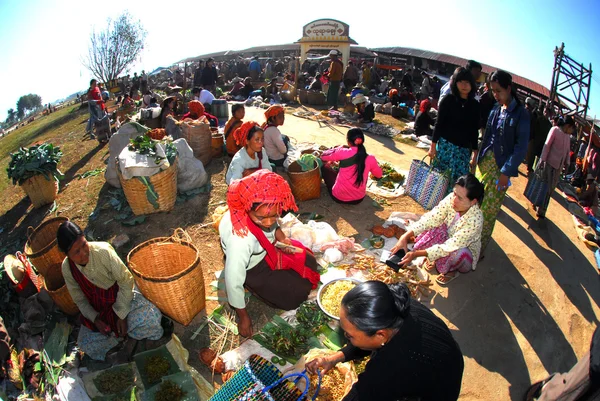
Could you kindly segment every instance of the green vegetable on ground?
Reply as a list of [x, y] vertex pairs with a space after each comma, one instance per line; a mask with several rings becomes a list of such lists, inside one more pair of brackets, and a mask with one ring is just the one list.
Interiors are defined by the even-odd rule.
[[18, 184], [20, 185], [30, 178], [40, 174], [49, 180], [53, 177], [58, 181], [63, 177], [57, 166], [61, 159], [63, 154], [59, 147], [53, 145], [45, 142], [44, 144], [36, 145], [29, 148], [21, 148], [16, 152], [11, 154], [11, 160], [7, 169], [8, 178], [12, 180], [14, 185]]

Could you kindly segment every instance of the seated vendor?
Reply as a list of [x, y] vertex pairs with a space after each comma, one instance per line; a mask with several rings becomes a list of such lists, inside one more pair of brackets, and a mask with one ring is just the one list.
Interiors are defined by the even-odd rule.
[[283, 166], [284, 162], [287, 157], [289, 142], [289, 137], [282, 135], [278, 127], [284, 124], [285, 118], [285, 111], [283, 107], [279, 105], [273, 105], [265, 111], [266, 122], [263, 126], [264, 132], [264, 148], [267, 154], [269, 161], [276, 166]]
[[[313, 254], [299, 242], [288, 239], [277, 225], [277, 218], [286, 210], [298, 211], [288, 183], [281, 176], [266, 170], [260, 170], [240, 180], [236, 180], [228, 187], [227, 200], [229, 210], [223, 217], [219, 225], [220, 240], [226, 258], [224, 273], [228, 302], [237, 311], [239, 332], [242, 336], [249, 337], [253, 334], [252, 322], [246, 309], [244, 290], [246, 288], [260, 299], [278, 309], [291, 310], [296, 308], [307, 299], [311, 290], [315, 289], [320, 279], [317, 269], [317, 264]], [[294, 246], [304, 250], [299, 253], [287, 253], [274, 246], [278, 242]]]
[[79, 348], [92, 359], [104, 360], [108, 351], [118, 344], [117, 338], [129, 337], [138, 340], [144, 339], [159, 340], [163, 334], [161, 323], [162, 315], [158, 308], [148, 301], [134, 286], [134, 278], [109, 243], [103, 242], [88, 242], [80, 228], [69, 220], [60, 225], [57, 232], [58, 247], [67, 255], [62, 264], [62, 272], [68, 291], [81, 313], [82, 325], [79, 332], [77, 343]]
[[267, 104], [269, 100], [273, 100], [278, 103], [280, 102], [279, 89], [277, 85], [277, 79], [275, 78], [274, 77], [266, 87], [266, 94]]
[[175, 117], [177, 112], [177, 99], [173, 96], [167, 98], [163, 101], [162, 105], [160, 117], [161, 123], [161, 127], [165, 129], [166, 125], [167, 117], [170, 115]]
[[[483, 214], [480, 207], [484, 194], [484, 187], [474, 175], [470, 173], [458, 178], [452, 193], [447, 196], [432, 210], [423, 215], [419, 220], [408, 227], [408, 231], [402, 235], [390, 252], [394, 253], [402, 248], [407, 252], [401, 262], [404, 266], [417, 257], [423, 256], [427, 258], [426, 265], [426, 270], [432, 273], [436, 271], [441, 274], [435, 280], [441, 285], [446, 285], [457, 277], [458, 272], [465, 273], [475, 270], [481, 249], [481, 235], [483, 223]], [[417, 236], [413, 251], [409, 252], [407, 247], [409, 240], [412, 236]]]
[[257, 170], [264, 169], [273, 171], [267, 155], [263, 148], [264, 133], [262, 128], [254, 121], [250, 121], [242, 124], [233, 134], [233, 138], [238, 146], [243, 147], [233, 156], [226, 175], [226, 183], [229, 185], [235, 180], [241, 179]]
[[368, 123], [372, 122], [375, 117], [375, 113], [373, 104], [369, 102], [368, 98], [362, 94], [357, 94], [352, 101], [352, 102], [356, 107], [359, 118], [359, 122]]
[[363, 132], [358, 128], [353, 128], [348, 131], [347, 136], [347, 146], [334, 148], [323, 152], [321, 158], [324, 162], [329, 161], [339, 161], [339, 170], [334, 184], [326, 180], [325, 182], [333, 200], [339, 203], [356, 204], [361, 203], [366, 194], [366, 189], [369, 173], [372, 173], [375, 178], [382, 178], [382, 171], [376, 159], [373, 155], [368, 155], [364, 143], [365, 138]]
[[134, 104], [134, 101], [130, 95], [126, 93], [124, 96], [124, 98], [122, 104], [124, 106], [130, 106]]
[[594, 215], [598, 215], [598, 192], [597, 185], [592, 174], [588, 174], [586, 180], [586, 184], [579, 195], [579, 202], [581, 206], [591, 208]]
[[227, 151], [228, 155], [232, 158], [242, 147], [237, 145], [233, 137], [233, 134], [237, 128], [238, 128], [242, 125], [243, 121], [242, 121], [245, 116], [245, 108], [243, 103], [232, 104], [231, 110], [232, 116], [226, 124], [224, 128], [224, 133]]
[[241, 89], [242, 89], [244, 85], [242, 79], [236, 75], [237, 76], [233, 78], [231, 82], [233, 86], [229, 93], [230, 96], [235, 97], [241, 95]]
[[200, 117], [205, 117], [208, 121], [211, 127], [218, 127], [218, 121], [217, 117], [210, 114], [205, 111], [204, 105], [200, 102], [196, 100], [191, 100], [193, 101], [188, 102], [188, 113], [183, 115], [182, 120], [189, 119], [196, 120], [202, 118]]
[[244, 86], [240, 89], [240, 93], [246, 100], [249, 96], [250, 98], [251, 93], [255, 90], [253, 86], [252, 87], [251, 79], [252, 78], [248, 77], [244, 80]]
[[370, 355], [369, 361], [348, 394], [344, 397], [343, 401], [383, 401], [406, 400], [437, 401], [456, 401], [460, 393], [464, 367], [463, 355], [448, 326], [426, 306], [411, 297], [410, 291], [405, 283], [387, 284], [380, 281], [367, 281], [356, 286], [342, 297], [340, 312], [340, 326], [350, 343], [337, 352], [311, 360], [305, 365], [309, 373], [314, 374], [320, 369], [324, 375], [338, 363], [362, 359]]
[[215, 96], [209, 91], [205, 89], [197, 88], [197, 87], [192, 89], [193, 100], [196, 100], [203, 104], [205, 108], [206, 109], [210, 110], [212, 103], [215, 99]]
[[308, 90], [315, 91], [321, 91], [322, 89], [321, 74], [319, 73], [317, 73], [310, 84], [308, 88]]
[[429, 113], [432, 106], [430, 101], [428, 99], [421, 101], [419, 111], [416, 117], [414, 127], [416, 136], [428, 136], [432, 137], [433, 133], [433, 126], [435, 126], [435, 121]]

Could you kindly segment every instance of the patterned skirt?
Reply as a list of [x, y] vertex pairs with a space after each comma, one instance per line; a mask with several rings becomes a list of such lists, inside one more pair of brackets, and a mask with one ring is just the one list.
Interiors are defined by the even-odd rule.
[[434, 168], [436, 168], [442, 172], [449, 171], [451, 174], [448, 192], [453, 192], [454, 184], [459, 177], [469, 173], [470, 169], [470, 162], [471, 150], [467, 148], [461, 147], [453, 144], [441, 137], [436, 146], [437, 155], [432, 164]]
[[[457, 270], [461, 273], [467, 273], [471, 271], [473, 263], [473, 257], [471, 251], [467, 248], [462, 248], [451, 253], [447, 256], [439, 259], [435, 261], [436, 270], [441, 274], [446, 274]], [[415, 250], [425, 250], [434, 245], [439, 245], [445, 243], [448, 239], [448, 228], [445, 223], [440, 226], [422, 233], [416, 237], [416, 241], [414, 247]]]
[[496, 162], [495, 157], [492, 151], [488, 151], [480, 160], [477, 166], [476, 176], [480, 182], [484, 185], [484, 198], [480, 208], [483, 214], [484, 219], [481, 238], [481, 252], [483, 253], [491, 238], [497, 217], [500, 210], [507, 190], [498, 190], [496, 183], [501, 174]]

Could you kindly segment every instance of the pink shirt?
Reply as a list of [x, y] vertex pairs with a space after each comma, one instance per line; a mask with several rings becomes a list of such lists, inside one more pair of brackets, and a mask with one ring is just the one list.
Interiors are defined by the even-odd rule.
[[563, 166], [568, 167], [570, 163], [570, 136], [562, 131], [559, 127], [552, 127], [549, 132], [541, 156], [541, 160], [550, 164], [553, 168], [561, 170]]
[[[360, 187], [355, 186], [356, 174], [356, 165], [344, 168], [340, 168], [337, 178], [332, 190], [333, 195], [338, 199], [342, 201], [352, 201], [362, 199], [366, 193], [366, 186], [370, 172], [379, 179], [382, 175], [382, 171], [373, 155], [368, 155], [365, 161], [365, 168], [363, 174], [363, 181]], [[341, 161], [352, 157], [357, 154], [358, 149], [354, 146], [350, 148], [339, 147], [323, 152], [321, 159], [324, 161]]]

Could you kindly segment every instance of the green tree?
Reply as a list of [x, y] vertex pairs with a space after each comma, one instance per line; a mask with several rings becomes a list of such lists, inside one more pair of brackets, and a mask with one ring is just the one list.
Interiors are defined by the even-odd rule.
[[105, 30], [97, 33], [95, 31], [91, 33], [88, 55], [82, 59], [83, 65], [92, 72], [93, 76], [103, 82], [115, 79], [125, 71], [127, 71], [130, 65], [136, 61], [144, 47], [147, 33], [140, 21], [134, 21], [128, 11], [126, 11], [115, 20], [108, 19], [108, 25]]
[[24, 118], [25, 114], [38, 108], [42, 107], [42, 99], [39, 95], [35, 94], [30, 94], [21, 96], [17, 102], [17, 115], [19, 119]]
[[12, 108], [10, 108], [9, 110], [8, 108], [6, 122], [8, 125], [12, 125], [15, 121], [16, 123], [17, 116], [17, 112]]

